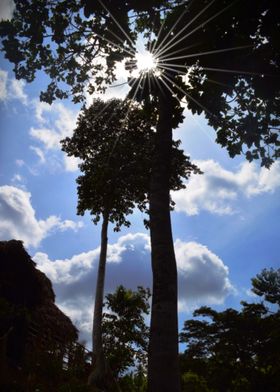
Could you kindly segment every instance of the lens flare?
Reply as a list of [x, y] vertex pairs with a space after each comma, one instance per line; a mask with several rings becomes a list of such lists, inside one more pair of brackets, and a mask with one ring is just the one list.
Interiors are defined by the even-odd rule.
[[142, 52], [137, 52], [135, 56], [136, 60], [137, 69], [139, 72], [140, 73], [147, 73], [155, 71], [157, 67], [157, 61], [156, 59], [151, 52], [150, 52], [146, 50]]

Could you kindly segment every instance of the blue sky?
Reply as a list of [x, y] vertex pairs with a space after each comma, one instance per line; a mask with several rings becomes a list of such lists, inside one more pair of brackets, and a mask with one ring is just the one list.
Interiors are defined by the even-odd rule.
[[[76, 160], [67, 158], [60, 150], [59, 140], [72, 134], [80, 107], [67, 101], [57, 101], [51, 106], [39, 102], [39, 93], [45, 86], [45, 76], [39, 73], [36, 81], [29, 85], [14, 79], [11, 65], [1, 56], [0, 63], [0, 237], [4, 241], [13, 238], [23, 240], [26, 248], [38, 266], [52, 281], [56, 294], [56, 301], [63, 311], [70, 316], [81, 332], [81, 339], [89, 339], [91, 326], [93, 298], [101, 227], [93, 225], [89, 215], [76, 216], [77, 197], [75, 180], [79, 173]], [[221, 310], [227, 307], [238, 307], [240, 300], [254, 300], [249, 291], [251, 278], [263, 268], [278, 268], [280, 250], [279, 237], [280, 163], [276, 163], [268, 170], [259, 167], [259, 162], [249, 164], [241, 157], [230, 159], [226, 151], [216, 144], [214, 131], [208, 127], [203, 117], [193, 116], [186, 111], [184, 123], [173, 133], [176, 139], [180, 138], [184, 149], [205, 173], [191, 177], [186, 189], [172, 194], [177, 206], [172, 214], [174, 240], [178, 266], [180, 325], [191, 316], [193, 309], [202, 305], [209, 305]], [[113, 291], [119, 283], [134, 289], [139, 285], [151, 287], [149, 232], [143, 226], [143, 215], [136, 210], [131, 217], [131, 227], [118, 233], [109, 232], [109, 247], [106, 291]], [[109, 89], [104, 98], [114, 95], [124, 97], [127, 90], [125, 86], [118, 89]], [[0, 8], [2, 15], [9, 15], [9, 1], [4, 1]], [[121, 66], [118, 71], [120, 83], [126, 77]]]

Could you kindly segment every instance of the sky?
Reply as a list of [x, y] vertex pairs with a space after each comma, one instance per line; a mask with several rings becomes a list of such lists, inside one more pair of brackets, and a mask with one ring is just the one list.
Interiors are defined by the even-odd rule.
[[[78, 161], [68, 157], [60, 150], [60, 140], [72, 134], [80, 108], [69, 101], [56, 101], [51, 106], [38, 100], [40, 91], [46, 87], [44, 74], [39, 72], [36, 79], [31, 85], [14, 78], [11, 64], [0, 53], [0, 240], [21, 239], [26, 249], [39, 268], [51, 279], [56, 295], [56, 303], [69, 316], [80, 331], [80, 339], [89, 343], [92, 321], [92, 315], [100, 238], [100, 226], [92, 223], [90, 215], [76, 216], [77, 197], [75, 180], [79, 174]], [[192, 176], [185, 189], [172, 194], [176, 206], [172, 216], [173, 235], [178, 269], [179, 293], [179, 325], [181, 329], [184, 321], [192, 317], [193, 309], [203, 305], [208, 305], [220, 310], [230, 307], [239, 308], [240, 300], [253, 301], [257, 300], [250, 291], [251, 279], [264, 268], [279, 268], [280, 194], [280, 162], [274, 163], [270, 169], [261, 168], [259, 162], [249, 164], [243, 157], [229, 158], [227, 152], [215, 143], [215, 132], [207, 124], [203, 116], [194, 116], [185, 109], [185, 121], [174, 133], [174, 138], [182, 141], [181, 147], [201, 169], [205, 174]], [[116, 233], [109, 226], [109, 248], [105, 292], [112, 292], [119, 284], [135, 290], [138, 286], [151, 287], [152, 274], [151, 270], [149, 233], [143, 226], [144, 215], [136, 210], [131, 217], [131, 226]], [[125, 85], [118, 88], [108, 88], [103, 100], [115, 96], [124, 98], [129, 88]], [[0, 2], [0, 17], [9, 18], [12, 12], [12, 2], [6, 0]], [[123, 66], [119, 65], [117, 71], [120, 83], [127, 80]], [[93, 97], [87, 97], [89, 105]]]

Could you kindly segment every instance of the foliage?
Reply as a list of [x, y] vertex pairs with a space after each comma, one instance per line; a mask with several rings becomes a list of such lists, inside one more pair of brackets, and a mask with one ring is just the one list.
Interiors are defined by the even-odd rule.
[[119, 378], [119, 384], [122, 391], [137, 392], [146, 392], [147, 390], [147, 378], [141, 367], [139, 368], [138, 368], [136, 372], [132, 372], [123, 376]]
[[[208, 387], [216, 391], [230, 390], [235, 391], [253, 391], [264, 390], [277, 391], [279, 384], [279, 362], [276, 358], [279, 354], [280, 336], [279, 332], [280, 318], [280, 309], [274, 313], [262, 303], [250, 303], [242, 302], [243, 308], [239, 311], [232, 309], [218, 312], [208, 307], [202, 307], [194, 312], [194, 316], [199, 316], [199, 319], [185, 321], [183, 331], [180, 335], [181, 342], [187, 343], [187, 348], [181, 359], [183, 369], [192, 371], [200, 377], [204, 377], [207, 381]], [[276, 280], [271, 280], [267, 291], [279, 294], [279, 287]], [[255, 282], [263, 276], [267, 276], [268, 270], [264, 271], [251, 281]], [[271, 269], [269, 272], [271, 276], [279, 276], [279, 272]]]
[[182, 392], [209, 392], [206, 381], [205, 380], [202, 376], [198, 376], [198, 375], [190, 371], [188, 371], [182, 375]]
[[253, 286], [252, 290], [256, 295], [264, 297], [264, 299], [271, 303], [280, 305], [280, 269], [276, 270], [270, 269], [265, 269], [252, 280], [252, 286]]
[[[94, 216], [93, 220], [96, 224], [105, 210], [109, 211], [109, 220], [115, 224], [115, 231], [120, 230], [121, 225], [130, 226], [126, 216], [132, 213], [136, 204], [143, 211], [147, 212], [147, 207], [150, 181], [151, 163], [154, 147], [154, 127], [156, 123], [155, 113], [151, 112], [147, 114], [140, 105], [132, 101], [113, 99], [107, 103], [97, 98], [88, 109], [84, 108], [78, 119], [77, 126], [71, 138], [67, 138], [62, 141], [62, 148], [67, 154], [81, 159], [80, 169], [83, 174], [77, 178], [78, 190], [78, 214], [83, 215], [87, 209]], [[183, 179], [189, 177], [192, 171], [199, 172], [199, 170], [179, 148], [179, 141], [173, 143], [172, 158], [172, 170], [170, 182], [171, 189], [176, 190], [184, 187]]]
[[[194, 1], [173, 1], [157, 0], [140, 3], [134, 0], [101, 0], [94, 2], [87, 0], [78, 3], [73, 0], [67, 1], [33, 0], [25, 1], [17, 0], [15, 12], [12, 21], [1, 21], [2, 48], [7, 58], [14, 63], [16, 76], [30, 81], [34, 80], [36, 72], [43, 69], [51, 80], [46, 92], [41, 93], [41, 99], [50, 103], [56, 98], [72, 97], [76, 103], [85, 98], [85, 88], [91, 93], [97, 90], [103, 91], [115, 78], [115, 63], [132, 57], [135, 46], [137, 34], [142, 33], [149, 38], [159, 58], [162, 75], [158, 82], [152, 79], [152, 90], [147, 89], [142, 82], [139, 94], [145, 99], [150, 91], [154, 102], [159, 92], [159, 84], [174, 91], [173, 113], [180, 111], [180, 101], [185, 97], [189, 109], [194, 113], [204, 113], [209, 122], [217, 131], [217, 142], [227, 149], [231, 157], [243, 153], [249, 161], [260, 158], [263, 165], [268, 166], [279, 157], [279, 104], [280, 82], [279, 73], [280, 62], [279, 25], [279, 9], [277, 0], [248, 0], [244, 6], [231, 0], [223, 0], [218, 2]], [[187, 84], [181, 75], [188, 73]], [[178, 124], [179, 116], [173, 125]]]
[[[149, 313], [149, 305], [150, 291], [141, 287], [136, 291], [126, 289], [120, 285], [113, 294], [107, 294], [105, 305], [109, 312], [104, 313], [102, 326], [104, 350], [112, 371], [115, 376], [120, 376], [131, 367], [139, 366], [145, 370], [147, 358], [147, 350], [149, 329], [145, 323], [144, 316]], [[137, 372], [139, 377], [141, 372]]]
[[[161, 346], [170, 347], [168, 354], [171, 362], [176, 363], [177, 326], [176, 267], [168, 208], [170, 202], [168, 198], [170, 188], [169, 175], [171, 163], [171, 145], [172, 131], [182, 119], [181, 101], [185, 99], [188, 109], [195, 114], [204, 114], [209, 124], [217, 131], [217, 142], [228, 150], [231, 157], [242, 154], [250, 161], [260, 159], [262, 165], [268, 167], [280, 156], [279, 130], [280, 68], [279, 9], [278, 0], [248, 0], [244, 2], [230, 0], [212, 1], [201, 0], [140, 2], [133, 0], [64, 1], [40, 0], [15, 0], [16, 10], [12, 21], [1, 22], [1, 33], [5, 55], [15, 66], [16, 77], [30, 81], [34, 79], [36, 71], [43, 69], [51, 79], [47, 92], [41, 94], [41, 99], [48, 102], [71, 95], [76, 103], [85, 97], [85, 87], [90, 93], [102, 89], [115, 79], [114, 71], [116, 62], [132, 56], [137, 34], [142, 31], [150, 39], [158, 57], [161, 74], [150, 89], [143, 86], [141, 76], [130, 92], [138, 100], [149, 101], [158, 108], [157, 140], [152, 168], [151, 185], [152, 191], [150, 215], [152, 234], [152, 256], [154, 284], [153, 300], [157, 305], [152, 312], [152, 322], [162, 328], [160, 336]], [[154, 367], [155, 363], [160, 361], [160, 344], [154, 344], [158, 331], [152, 327], [151, 338], [151, 369], [164, 369], [164, 361]], [[161, 389], [170, 390], [172, 386], [166, 384], [167, 378], [171, 384], [177, 380], [177, 365], [167, 377], [167, 371], [159, 372], [151, 382], [159, 385], [161, 375]], [[169, 316], [172, 334], [165, 326]], [[149, 384], [149, 390], [156, 390], [153, 385]], [[161, 319], [160, 314], [171, 315]], [[160, 222], [164, 222], [164, 232]], [[164, 299], [167, 291], [169, 298]], [[164, 311], [156, 312], [159, 307]]]

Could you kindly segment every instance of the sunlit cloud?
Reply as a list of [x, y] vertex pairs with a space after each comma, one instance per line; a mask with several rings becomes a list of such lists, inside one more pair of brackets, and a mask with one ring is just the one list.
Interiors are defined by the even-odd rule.
[[205, 174], [192, 176], [187, 184], [187, 188], [172, 193], [172, 197], [176, 204], [175, 211], [179, 212], [183, 212], [189, 215], [196, 215], [203, 211], [207, 211], [214, 214], [223, 215], [230, 215], [236, 213], [240, 210], [235, 203], [242, 197], [249, 198], [266, 193], [273, 193], [280, 185], [280, 163], [276, 162], [271, 166], [270, 170], [263, 168], [258, 168], [257, 164], [245, 162], [241, 164], [237, 170], [233, 171], [224, 169], [219, 163], [212, 160], [207, 160], [195, 162]]
[[[38, 251], [33, 258], [39, 269], [45, 273], [52, 280], [57, 297], [57, 302], [74, 321], [82, 333], [83, 337], [90, 339], [89, 333], [92, 320], [92, 307], [95, 289], [100, 248], [98, 247], [89, 251], [74, 255], [69, 258], [54, 260], [49, 258], [48, 254]], [[218, 256], [205, 246], [196, 242], [185, 242], [178, 239], [174, 242], [178, 268], [179, 294], [179, 311], [185, 311], [193, 308], [193, 306], [207, 304], [221, 304], [234, 290], [229, 278], [229, 270], [225, 263]], [[136, 290], [138, 286], [151, 287], [152, 283], [152, 276], [150, 260], [150, 239], [147, 233], [130, 233], [120, 237], [115, 243], [109, 243], [105, 285], [105, 293], [112, 292], [121, 284], [128, 288]]]
[[28, 97], [24, 90], [25, 86], [25, 82], [21, 80], [17, 80], [14, 78], [9, 78], [8, 73], [7, 71], [0, 69], [0, 101], [4, 102], [7, 101], [17, 100], [20, 101], [23, 105], [27, 105], [28, 99]]
[[29, 246], [38, 247], [43, 239], [55, 232], [59, 231], [72, 230], [77, 231], [83, 226], [82, 222], [76, 222], [69, 220], [63, 220], [59, 217], [54, 215], [50, 216], [46, 219], [38, 219], [36, 216], [36, 212], [31, 203], [31, 193], [18, 187], [5, 185], [0, 187], [0, 213], [1, 217], [0, 226], [0, 234], [2, 239], [7, 240], [13, 239], [22, 240], [27, 247]]
[[184, 242], [180, 240], [176, 240], [175, 245], [175, 249], [178, 267], [179, 291], [179, 308], [181, 311], [196, 307], [202, 304], [207, 305], [222, 304], [227, 296], [233, 293], [235, 290], [229, 279], [229, 269], [220, 258], [205, 246], [196, 242]]

